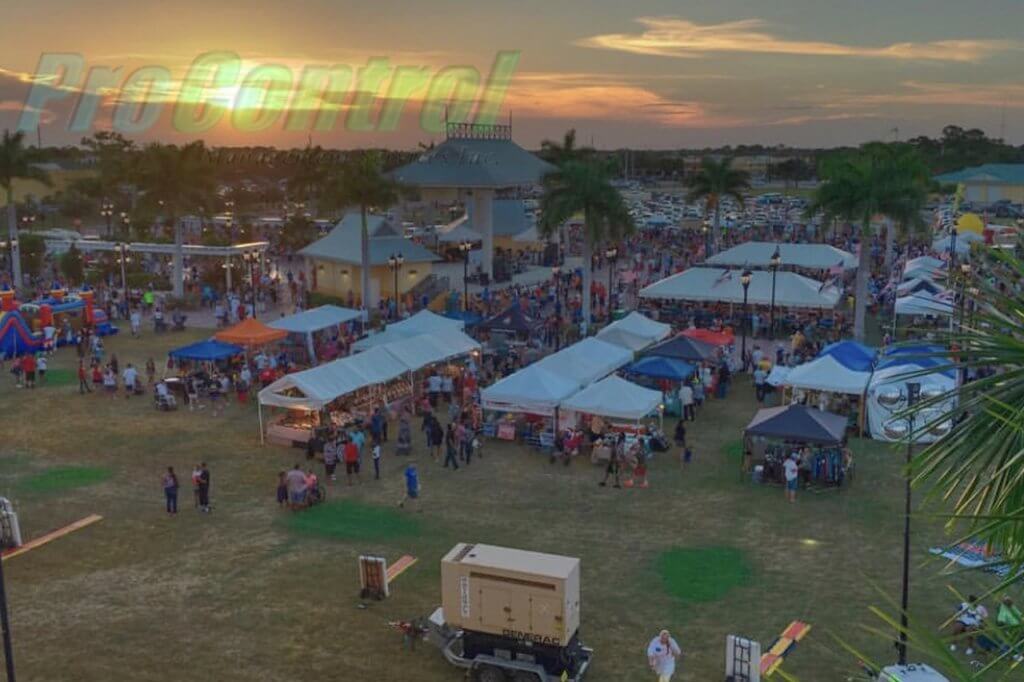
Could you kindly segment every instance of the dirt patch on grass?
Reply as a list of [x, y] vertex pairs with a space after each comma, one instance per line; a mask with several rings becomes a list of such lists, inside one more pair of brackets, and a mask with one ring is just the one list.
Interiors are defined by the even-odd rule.
[[698, 548], [674, 548], [660, 554], [656, 561], [656, 568], [667, 592], [677, 599], [689, 603], [703, 603], [717, 601], [725, 597], [732, 589], [750, 584], [753, 572], [742, 550], [729, 547], [702, 547]]

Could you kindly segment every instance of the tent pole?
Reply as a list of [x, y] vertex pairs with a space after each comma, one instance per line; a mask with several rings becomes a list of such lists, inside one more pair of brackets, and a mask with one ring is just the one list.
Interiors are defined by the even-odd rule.
[[311, 366], [317, 366], [318, 362], [317, 358], [315, 354], [315, 349], [313, 341], [313, 332], [307, 332], [306, 335], [307, 344], [307, 348], [310, 358], [311, 362]]
[[265, 444], [264, 432], [262, 416], [262, 405], [257, 394], [258, 418], [259, 427], [260, 441], [261, 445]]

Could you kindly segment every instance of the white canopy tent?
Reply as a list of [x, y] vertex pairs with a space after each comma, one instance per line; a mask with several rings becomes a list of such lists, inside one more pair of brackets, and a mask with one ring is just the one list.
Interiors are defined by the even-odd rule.
[[[957, 235], [955, 248], [957, 255], [964, 255], [969, 252], [971, 243], [984, 241], [984, 237], [974, 232], [961, 232]], [[950, 253], [952, 246], [952, 235], [935, 240], [932, 245], [933, 252], [941, 253]]]
[[575, 380], [555, 373], [535, 363], [497, 382], [481, 391], [481, 405], [484, 409], [508, 412], [522, 412], [552, 417], [561, 402], [579, 391], [579, 385]]
[[774, 254], [777, 248], [783, 264], [808, 269], [828, 270], [838, 266], [845, 270], [857, 269], [857, 260], [854, 255], [827, 244], [801, 244], [762, 242], [745, 242], [714, 255], [706, 260], [707, 265], [726, 266], [739, 266], [765, 268], [769, 267]]
[[596, 335], [598, 339], [624, 347], [634, 351], [639, 351], [662, 340], [670, 335], [672, 330], [671, 325], [657, 322], [635, 311], [623, 318], [614, 322], [603, 329]]
[[846, 367], [831, 355], [825, 355], [809, 362], [790, 369], [784, 380], [784, 384], [795, 388], [845, 394], [862, 395], [866, 389], [871, 377], [871, 372], [856, 371]]
[[[671, 276], [644, 288], [639, 293], [643, 298], [743, 304], [744, 296], [740, 271], [715, 268], [696, 267]], [[776, 306], [800, 308], [833, 309], [840, 299], [840, 290], [832, 285], [827, 285], [792, 272], [780, 271], [776, 273], [774, 302]], [[753, 271], [748, 294], [748, 302], [752, 305], [769, 306], [772, 301], [772, 283], [773, 273], [769, 271]]]
[[[414, 371], [480, 349], [480, 343], [455, 328], [441, 331], [404, 338], [382, 346], [376, 347], [388, 352]], [[354, 357], [361, 357], [367, 353], [359, 353]]]
[[903, 270], [903, 280], [907, 281], [915, 278], [932, 280], [944, 277], [948, 268], [948, 264], [941, 260], [930, 256], [921, 256], [907, 261]]
[[931, 279], [923, 278], [914, 278], [900, 283], [897, 287], [897, 297], [908, 296], [917, 293], [924, 293], [929, 295], [938, 294], [946, 291], [945, 287], [935, 282]]
[[895, 315], [920, 316], [942, 316], [951, 317], [953, 313], [953, 304], [951, 299], [941, 294], [930, 294], [924, 291], [919, 292], [895, 299]]
[[284, 317], [269, 323], [270, 327], [292, 333], [301, 334], [305, 336], [308, 351], [312, 361], [316, 362], [313, 340], [313, 333], [361, 318], [360, 311], [350, 309], [332, 305], [325, 305]]
[[660, 404], [662, 397], [661, 392], [641, 387], [617, 376], [610, 376], [587, 387], [561, 404], [561, 409], [582, 413], [622, 419], [638, 420], [655, 412]]
[[578, 388], [584, 387], [624, 366], [633, 360], [632, 350], [593, 337], [589, 337], [542, 359], [535, 364], [553, 373], [569, 378], [576, 382]]
[[392, 343], [415, 336], [450, 330], [462, 331], [464, 327], [464, 321], [438, 315], [427, 310], [423, 310], [406, 319], [389, 325], [384, 331], [370, 335], [354, 343], [352, 348], [356, 351], [362, 351], [370, 348]]

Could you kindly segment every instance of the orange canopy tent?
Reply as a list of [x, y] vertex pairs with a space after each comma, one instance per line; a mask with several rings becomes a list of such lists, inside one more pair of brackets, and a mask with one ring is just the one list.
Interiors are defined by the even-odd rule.
[[288, 331], [275, 329], [267, 326], [252, 317], [247, 319], [232, 327], [217, 333], [214, 338], [219, 341], [250, 347], [262, 345], [283, 339], [288, 335]]
[[735, 334], [730, 330], [726, 330], [721, 332], [717, 332], [707, 329], [699, 328], [687, 329], [681, 333], [684, 336], [708, 343], [714, 345], [722, 346], [735, 344]]

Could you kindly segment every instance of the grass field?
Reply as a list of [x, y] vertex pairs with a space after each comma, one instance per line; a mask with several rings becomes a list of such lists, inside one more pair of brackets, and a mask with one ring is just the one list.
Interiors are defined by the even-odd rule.
[[[892, 660], [890, 644], [858, 630], [860, 624], [875, 624], [867, 606], [883, 602], [875, 587], [898, 593], [902, 536], [901, 454], [874, 442], [856, 442], [857, 477], [843, 492], [801, 494], [796, 505], [786, 504], [782, 490], [741, 481], [735, 444], [756, 406], [746, 385], [726, 402], [707, 405], [690, 431], [696, 459], [684, 470], [672, 456], [658, 455], [650, 468], [649, 490], [599, 488], [600, 471], [581, 461], [563, 468], [528, 450], [489, 442], [483, 459], [452, 473], [420, 454], [422, 513], [399, 509], [402, 463], [386, 447], [382, 481], [330, 488], [328, 505], [295, 515], [275, 505], [276, 473], [302, 459], [300, 451], [259, 446], [254, 407], [232, 405], [224, 417], [186, 411], [156, 412], [150, 399], [79, 396], [74, 384], [16, 391], [7, 373], [0, 377], [0, 493], [15, 500], [26, 540], [90, 514], [103, 514], [104, 521], [5, 563], [20, 681], [284, 680], [309, 677], [342, 680], [452, 682], [463, 678], [427, 646], [410, 653], [387, 621], [428, 614], [440, 601], [439, 558], [457, 541], [485, 542], [579, 556], [583, 564], [582, 638], [597, 651], [591, 681], [650, 680], [643, 653], [647, 641], [663, 627], [671, 628], [686, 653], [679, 680], [721, 680], [726, 634], [739, 632], [768, 644], [793, 618], [813, 623], [813, 631], [784, 667], [805, 682], [832, 682], [856, 671], [856, 661], [835, 644], [834, 633], [879, 659]], [[943, 575], [924, 550], [943, 538], [936, 520], [915, 521], [912, 605], [917, 620], [938, 626], [955, 602], [946, 585], [969, 590], [987, 578]], [[393, 560], [408, 552], [421, 560], [395, 583], [391, 599], [359, 609], [356, 556], [376, 552]], [[197, 514], [186, 490], [178, 518], [166, 517], [159, 475], [172, 464], [186, 481], [193, 463], [210, 463], [214, 513]], [[167, 348], [200, 338], [192, 334], [111, 339], [107, 347], [124, 362], [163, 361]], [[72, 353], [61, 350], [50, 367], [71, 370]]]

